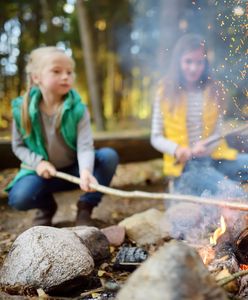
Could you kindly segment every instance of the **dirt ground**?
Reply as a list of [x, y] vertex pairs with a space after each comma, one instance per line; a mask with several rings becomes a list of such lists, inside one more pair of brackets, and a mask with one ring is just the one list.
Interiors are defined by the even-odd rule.
[[[163, 192], [167, 184], [163, 179], [161, 167], [161, 159], [149, 162], [128, 164], [119, 166], [117, 170], [116, 175], [113, 179], [112, 184], [113, 187], [127, 190], [140, 190], [158, 192]], [[157, 200], [131, 199], [116, 197], [105, 195], [99, 205], [93, 210], [93, 218], [100, 220], [101, 225], [117, 224], [120, 220], [137, 212], [139, 212], [151, 207], [163, 209], [164, 205], [163, 201]], [[9, 207], [7, 203], [7, 197], [1, 192], [0, 205], [0, 267], [12, 243], [19, 234], [31, 227], [35, 210], [31, 210], [26, 212], [17, 211]], [[53, 221], [55, 227], [73, 226], [76, 214], [76, 204], [80, 194], [80, 190], [68, 192], [55, 194], [55, 197], [58, 204], [58, 210]], [[13, 170], [2, 172], [2, 181], [6, 180]]]
[[[149, 162], [120, 165], [112, 182], [112, 187], [124, 190], [139, 190], [153, 192], [164, 192], [168, 189], [168, 184], [163, 177], [162, 172], [162, 160], [149, 161]], [[6, 170], [0, 174], [0, 263], [0, 267], [12, 244], [16, 237], [21, 233], [32, 226], [32, 220], [35, 214], [35, 210], [24, 212], [17, 211], [9, 207], [7, 203], [7, 198], [1, 189], [13, 175], [14, 170]], [[99, 224], [104, 227], [112, 224], [116, 224], [124, 218], [152, 207], [164, 210], [166, 205], [162, 200], [142, 199], [134, 199], [105, 195], [100, 204], [93, 210], [93, 218], [99, 220]], [[58, 205], [58, 210], [53, 220], [54, 226], [59, 227], [74, 226], [74, 222], [76, 214], [76, 206], [81, 190], [74, 190], [76, 191], [54, 194]], [[32, 298], [13, 296], [7, 296], [0, 291], [0, 300], [24, 300]], [[91, 297], [87, 300], [97, 299], [106, 300], [114, 300], [112, 296], [105, 296], [101, 293], [100, 298]], [[118, 278], [121, 274], [114, 273], [114, 277]], [[125, 277], [124, 282], [129, 274], [128, 273], [124, 272]], [[117, 254], [113, 251], [111, 260]], [[79, 299], [71, 296], [65, 299]], [[149, 250], [154, 251], [155, 248]], [[248, 192], [248, 185], [246, 189]], [[60, 300], [63, 298], [56, 298]]]

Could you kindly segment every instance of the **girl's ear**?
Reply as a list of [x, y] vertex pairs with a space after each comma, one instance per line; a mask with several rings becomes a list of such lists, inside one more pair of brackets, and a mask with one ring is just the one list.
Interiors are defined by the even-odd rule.
[[40, 81], [39, 75], [36, 73], [32, 73], [31, 75], [31, 79], [32, 83], [35, 83], [33, 84], [38, 85]]

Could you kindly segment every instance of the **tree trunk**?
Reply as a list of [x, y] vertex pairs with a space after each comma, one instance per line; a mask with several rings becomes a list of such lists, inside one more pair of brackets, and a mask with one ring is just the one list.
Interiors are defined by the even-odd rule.
[[104, 120], [101, 108], [100, 96], [99, 89], [99, 85], [97, 81], [97, 76], [96, 71], [93, 54], [93, 49], [87, 15], [85, 7], [83, 0], [77, 0], [76, 5], [79, 27], [79, 32], [83, 51], [84, 55], [84, 61], [86, 69], [86, 75], [88, 83], [89, 92], [92, 103], [93, 115], [97, 130], [104, 130]]
[[23, 5], [19, 3], [18, 6], [18, 16], [20, 24], [21, 35], [20, 36], [19, 49], [20, 53], [17, 60], [17, 64], [18, 70], [17, 74], [18, 76], [17, 95], [20, 95], [23, 87], [25, 84], [25, 75], [24, 71], [25, 67], [24, 54], [25, 53], [23, 37], [23, 21], [24, 23], [23, 16]]
[[35, 46], [38, 47], [40, 44], [40, 40], [41, 36], [40, 27], [42, 19], [42, 9], [41, 2], [39, 1], [35, 1], [33, 5], [34, 5], [33, 10], [34, 8], [34, 12], [36, 19], [35, 17], [34, 24], [33, 33]]
[[49, 46], [54, 45], [56, 41], [56, 37], [53, 31], [52, 21], [51, 23], [51, 21], [53, 16], [52, 13], [51, 9], [47, 0], [40, 0], [41, 13], [45, 22], [47, 27], [46, 34], [46, 42]]
[[178, 27], [180, 13], [182, 8], [180, 7], [186, 5], [177, 0], [172, 1], [168, 0], [163, 0], [165, 1], [161, 1], [160, 27], [161, 35], [161, 41], [159, 49], [158, 58], [158, 65], [160, 68], [160, 72], [163, 76], [165, 70], [167, 70], [171, 56], [173, 46], [178, 38], [179, 34], [179, 25]]

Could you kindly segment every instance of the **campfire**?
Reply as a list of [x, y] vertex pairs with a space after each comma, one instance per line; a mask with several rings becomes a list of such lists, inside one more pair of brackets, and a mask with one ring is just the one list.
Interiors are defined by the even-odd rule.
[[[241, 221], [240, 224], [237, 222], [231, 226], [228, 226], [225, 219], [223, 215], [221, 215], [219, 225], [210, 237], [209, 240], [209, 244], [207, 247], [208, 249], [212, 249], [217, 257], [224, 256], [224, 254], [228, 255], [230, 252], [234, 253], [238, 260], [240, 264], [240, 268], [243, 270], [248, 270], [248, 228], [243, 229], [243, 228], [239, 226], [245, 225]], [[204, 256], [201, 255], [205, 264], [206, 264], [206, 252]]]
[[242, 276], [248, 274], [248, 228], [246, 228], [245, 216], [242, 213], [239, 218], [233, 223], [222, 215], [221, 214], [219, 225], [210, 237], [209, 240], [209, 244], [206, 244], [200, 247], [198, 251], [205, 265], [214, 276], [219, 284], [225, 287], [230, 292], [238, 291], [242, 290]]

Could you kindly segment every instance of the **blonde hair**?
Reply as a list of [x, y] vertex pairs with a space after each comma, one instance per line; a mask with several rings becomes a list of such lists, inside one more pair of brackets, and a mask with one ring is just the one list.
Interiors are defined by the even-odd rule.
[[[30, 135], [32, 129], [31, 122], [29, 114], [29, 107], [30, 93], [31, 89], [35, 84], [33, 81], [32, 76], [35, 74], [40, 73], [44, 65], [46, 60], [50, 55], [55, 53], [67, 55], [63, 50], [53, 46], [45, 46], [47, 47], [42, 47], [35, 49], [30, 53], [26, 67], [25, 72], [26, 70], [26, 82], [27, 82], [25, 95], [23, 97], [23, 101], [21, 113], [21, 124], [24, 130], [25, 130], [26, 136]], [[56, 127], [59, 127], [61, 122], [61, 110], [60, 108], [57, 117]], [[68, 56], [71, 62], [74, 69], [75, 64], [74, 60]]]

